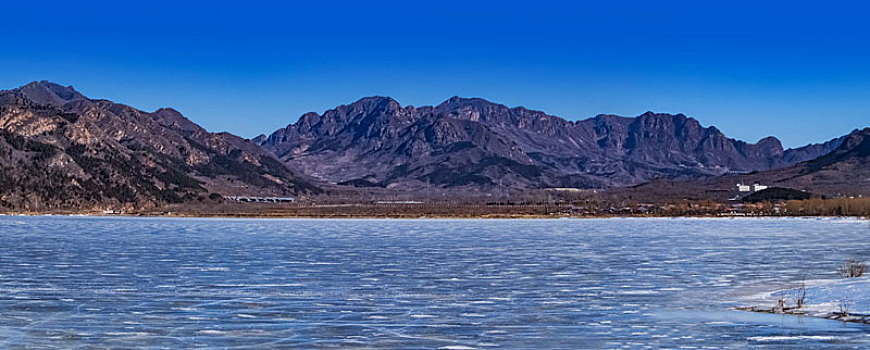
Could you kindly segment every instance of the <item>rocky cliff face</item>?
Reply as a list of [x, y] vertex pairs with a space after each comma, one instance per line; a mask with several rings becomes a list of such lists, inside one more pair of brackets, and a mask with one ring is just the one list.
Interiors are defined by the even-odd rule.
[[43, 81], [32, 83], [17, 89], [0, 92], [0, 207], [37, 210], [59, 207], [79, 207], [112, 205], [146, 206], [160, 203], [199, 199], [214, 193], [225, 195], [242, 194], [256, 194], [287, 195], [319, 190], [251, 142], [232, 135], [209, 133], [174, 110], [164, 109], [149, 113], [109, 101], [88, 99], [72, 88]]
[[604, 115], [576, 122], [520, 107], [513, 108], [479, 99], [451, 98], [435, 107], [402, 106], [394, 100], [384, 97], [371, 97], [327, 111], [323, 115], [306, 113], [296, 123], [253, 140], [272, 152], [287, 164], [326, 181], [361, 186], [394, 187], [412, 189], [430, 185], [450, 187], [457, 186], [481, 187], [501, 185], [520, 188], [553, 187], [575, 187], [602, 188], [634, 185], [657, 178], [681, 179], [778, 168], [825, 154], [839, 145], [840, 140], [786, 151], [777, 139], [770, 137], [753, 144], [728, 138], [715, 127], [704, 127], [696, 120], [681, 114], [673, 115], [648, 112], [634, 118]]

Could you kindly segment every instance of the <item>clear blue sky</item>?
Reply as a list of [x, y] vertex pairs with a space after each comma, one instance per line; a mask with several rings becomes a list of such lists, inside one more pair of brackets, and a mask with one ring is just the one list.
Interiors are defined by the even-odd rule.
[[634, 116], [647, 110], [685, 113], [736, 138], [754, 141], [770, 134], [779, 137], [787, 147], [825, 140], [870, 124], [870, 25], [866, 25], [870, 8], [858, 2], [773, 3], [749, 2], [553, 2], [541, 0], [530, 2], [433, 1], [423, 5], [417, 2], [342, 2], [310, 1], [305, 4], [250, 1], [185, 4], [181, 1], [103, 2], [6, 2], [2, 7], [0, 58], [0, 88], [12, 88], [34, 80], [45, 79], [72, 86], [92, 98], [106, 98], [149, 111], [169, 105], [212, 131], [228, 131], [247, 137], [270, 132], [296, 120], [303, 112], [324, 110], [368, 95], [390, 95], [404, 105], [434, 105], [454, 95], [483, 98], [513, 106], [520, 105], [575, 120], [606, 113]]

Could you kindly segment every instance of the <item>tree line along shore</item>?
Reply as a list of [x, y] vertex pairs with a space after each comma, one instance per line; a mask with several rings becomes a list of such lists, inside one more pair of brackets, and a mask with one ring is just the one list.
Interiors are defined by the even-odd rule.
[[424, 201], [364, 201], [352, 202], [306, 201], [283, 203], [244, 203], [226, 200], [173, 204], [141, 209], [129, 208], [106, 209], [100, 208], [79, 209], [75, 208], [43, 210], [8, 211], [4, 214], [58, 214], [168, 216], [197, 217], [276, 217], [335, 218], [550, 218], [577, 217], [667, 217], [688, 216], [711, 217], [768, 216], [833, 216], [870, 217], [870, 198], [813, 198], [804, 200], [764, 201], [755, 203], [733, 202], [721, 202], [709, 200], [677, 200], [648, 203], [630, 200], [617, 201], [595, 200], [502, 201], [476, 202]]

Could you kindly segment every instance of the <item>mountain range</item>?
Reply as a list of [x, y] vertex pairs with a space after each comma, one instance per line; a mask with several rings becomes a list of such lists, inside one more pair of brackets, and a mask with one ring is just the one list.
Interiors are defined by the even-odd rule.
[[88, 98], [71, 87], [42, 81], [0, 92], [0, 207], [27, 210], [64, 207], [99, 207], [113, 205], [139, 208], [177, 202], [213, 200], [232, 195], [273, 196], [316, 196], [331, 188], [382, 188], [411, 192], [432, 188], [454, 189], [460, 193], [486, 192], [498, 187], [525, 189], [561, 187], [586, 188], [641, 188], [665, 181], [707, 181], [762, 174], [771, 181], [835, 190], [856, 184], [865, 185], [867, 170], [867, 129], [818, 144], [784, 150], [779, 140], [770, 136], [752, 144], [726, 137], [721, 131], [682, 114], [645, 113], [633, 118], [605, 114], [576, 122], [521, 107], [512, 108], [481, 99], [453, 97], [436, 106], [403, 106], [389, 97], [370, 97], [320, 113], [307, 113], [286, 127], [250, 140], [227, 133], [211, 133], [169, 107], [148, 112], [110, 101]]
[[513, 108], [479, 99], [451, 98], [437, 106], [405, 107], [388, 97], [370, 97], [329, 110], [322, 114], [306, 113], [296, 122], [267, 136], [262, 135], [253, 140], [290, 166], [324, 181], [343, 185], [413, 189], [430, 186], [481, 188], [502, 185], [520, 188], [570, 187], [603, 188], [630, 186], [656, 179], [689, 179], [780, 168], [818, 157], [838, 147], [844, 138], [784, 151], [779, 140], [771, 136], [753, 144], [729, 138], [714, 127], [703, 127], [697, 120], [685, 116], [647, 112], [633, 118], [605, 115], [574, 122], [522, 107]]
[[269, 153], [249, 141], [227, 133], [209, 133], [174, 110], [166, 108], [150, 113], [110, 101], [90, 99], [70, 87], [42, 81], [28, 84], [19, 88], [0, 92], [0, 206], [28, 210], [58, 207], [87, 207], [96, 205], [115, 204], [141, 207], [200, 199], [213, 194], [228, 195], [254, 192], [278, 195], [321, 191], [316, 186], [278, 161]]
[[839, 146], [832, 151], [817, 158], [787, 167], [743, 174], [732, 174], [689, 181], [657, 180], [634, 187], [617, 189], [611, 192], [612, 198], [630, 198], [643, 200], [656, 199], [705, 199], [726, 200], [735, 195], [733, 189], [737, 183], [749, 184], [757, 183], [769, 186], [782, 187], [806, 191], [813, 194], [829, 196], [870, 196], [870, 127], [855, 130], [842, 138]]

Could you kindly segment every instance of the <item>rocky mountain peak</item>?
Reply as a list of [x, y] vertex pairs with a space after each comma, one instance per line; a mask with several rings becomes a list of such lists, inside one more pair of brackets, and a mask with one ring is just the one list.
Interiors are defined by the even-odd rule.
[[375, 112], [386, 112], [401, 109], [401, 105], [395, 100], [389, 97], [379, 96], [368, 97], [362, 98], [350, 104], [345, 106], [348, 110], [368, 113]]
[[778, 138], [771, 136], [763, 138], [756, 142], [756, 146], [770, 150], [770, 152], [775, 153], [783, 153], [784, 149], [781, 142]]
[[205, 129], [194, 123], [185, 117], [178, 111], [172, 108], [160, 108], [151, 114], [155, 121], [164, 126], [178, 130], [188, 132], [205, 132]]
[[865, 128], [863, 129], [857, 129], [851, 132], [843, 141], [840, 146], [830, 154], [839, 158], [862, 158], [870, 156], [870, 128]]
[[501, 106], [507, 108], [499, 104], [488, 101], [482, 98], [466, 98], [458, 96], [454, 96], [439, 104], [435, 109], [441, 110], [452, 109], [464, 107], [475, 107], [479, 108]]
[[39, 104], [49, 105], [59, 107], [69, 102], [88, 99], [71, 86], [64, 86], [44, 80], [40, 81], [34, 81], [15, 90], [20, 93], [27, 99]]

